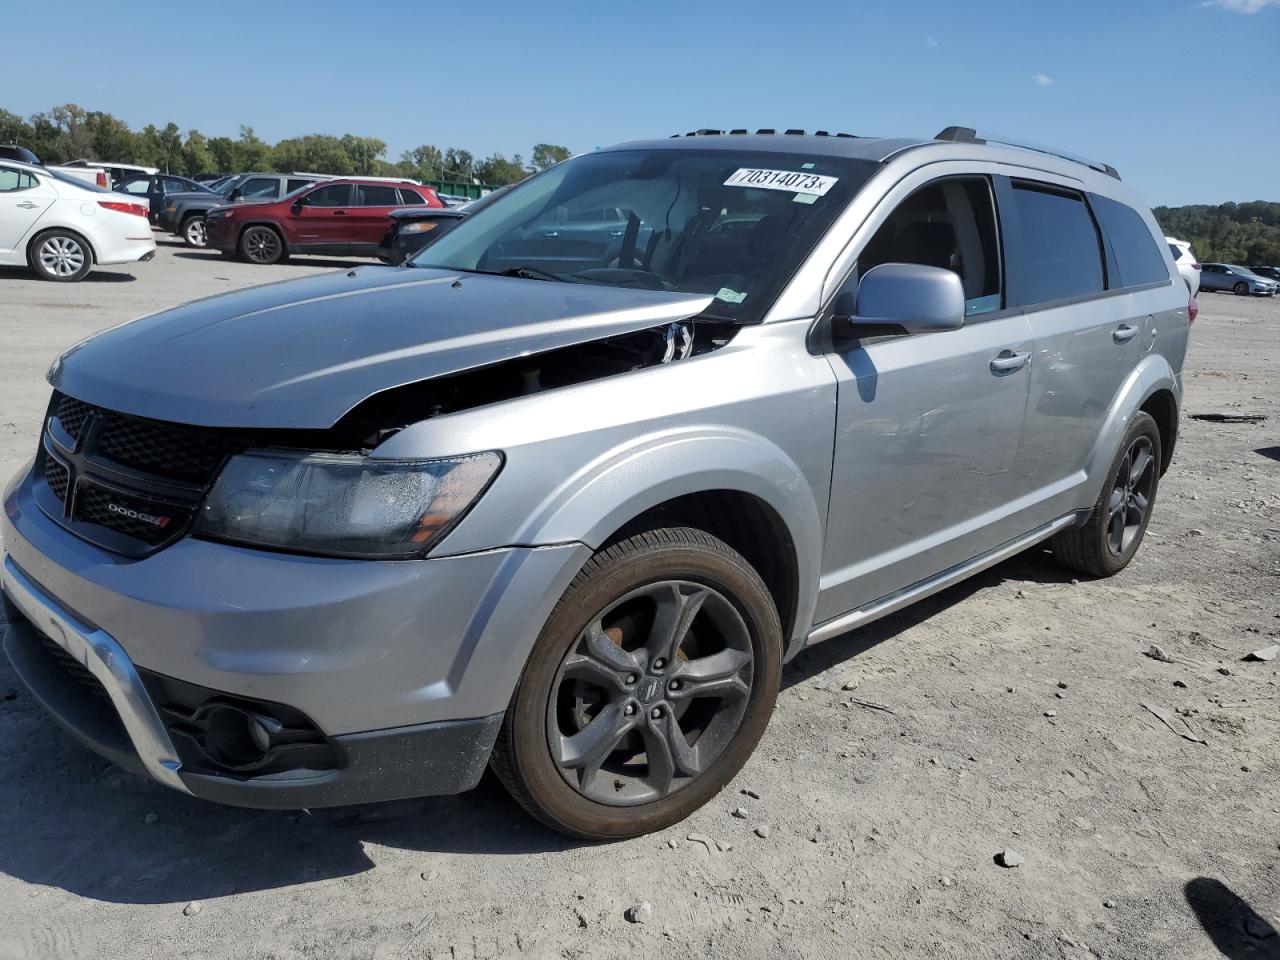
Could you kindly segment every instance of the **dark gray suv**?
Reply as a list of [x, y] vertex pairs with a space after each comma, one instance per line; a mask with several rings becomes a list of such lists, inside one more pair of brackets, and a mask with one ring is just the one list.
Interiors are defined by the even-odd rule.
[[1110, 167], [980, 138], [955, 127], [930, 140], [711, 131], [602, 149], [556, 165], [479, 210], [402, 267], [368, 266], [205, 299], [100, 333], [59, 357], [48, 375], [54, 391], [33, 458], [4, 492], [2, 580], [9, 624], [4, 646], [21, 678], [72, 734], [107, 758], [196, 797], [256, 807], [308, 807], [469, 790], [490, 764], [520, 803], [555, 828], [583, 838], [618, 838], [663, 828], [709, 800], [741, 769], [767, 727], [784, 665], [807, 645], [855, 629], [1043, 541], [1072, 569], [1093, 577], [1119, 573], [1140, 547], [1177, 436], [1190, 301], [1151, 213]]

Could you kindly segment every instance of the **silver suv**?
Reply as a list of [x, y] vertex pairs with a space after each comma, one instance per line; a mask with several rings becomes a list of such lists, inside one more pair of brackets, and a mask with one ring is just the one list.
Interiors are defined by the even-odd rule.
[[[1118, 573], [1138, 551], [1177, 433], [1189, 299], [1151, 214], [1110, 168], [949, 129], [933, 140], [711, 131], [601, 150], [554, 166], [475, 214], [402, 267], [369, 266], [213, 297], [109, 330], [67, 351], [49, 371], [54, 392], [34, 459], [6, 489], [2, 524], [8, 657], [37, 698], [80, 740], [109, 759], [196, 797], [253, 807], [309, 807], [469, 790], [489, 764], [524, 807], [555, 828], [586, 839], [627, 837], [668, 826], [713, 797], [741, 768], [767, 727], [785, 663], [807, 645], [858, 627], [1046, 540], [1063, 563], [1091, 577]], [[565, 229], [617, 210], [598, 230]]]

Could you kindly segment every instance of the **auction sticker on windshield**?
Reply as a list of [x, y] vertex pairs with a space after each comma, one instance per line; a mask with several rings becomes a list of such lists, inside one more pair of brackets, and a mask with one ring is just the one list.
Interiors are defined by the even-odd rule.
[[803, 172], [750, 168], [739, 168], [724, 182], [725, 186], [760, 188], [823, 196], [838, 182], [838, 177], [821, 175]]

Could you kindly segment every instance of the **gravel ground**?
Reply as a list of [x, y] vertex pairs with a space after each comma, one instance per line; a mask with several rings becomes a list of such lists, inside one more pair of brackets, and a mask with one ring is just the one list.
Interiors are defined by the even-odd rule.
[[[124, 774], [67, 741], [0, 662], [0, 957], [243, 958], [758, 957], [1280, 957], [1280, 751], [1280, 662], [1245, 662], [1246, 653], [1280, 641], [1280, 433], [1280, 302], [1206, 294], [1193, 334], [1184, 413], [1249, 412], [1270, 418], [1259, 424], [1224, 424], [1187, 420], [1140, 557], [1116, 579], [1076, 582], [1037, 550], [865, 629], [811, 649], [787, 669], [776, 715], [754, 759], [723, 795], [675, 829], [629, 842], [589, 847], [569, 842], [529, 821], [490, 778], [468, 795], [310, 814], [245, 811], [208, 805]], [[262, 269], [163, 244], [156, 261], [63, 287], [0, 270], [0, 471], [7, 477], [31, 455], [48, 392], [41, 375], [58, 351], [100, 328], [198, 296], [338, 266], [315, 259]], [[1173, 663], [1143, 655], [1154, 642]]]

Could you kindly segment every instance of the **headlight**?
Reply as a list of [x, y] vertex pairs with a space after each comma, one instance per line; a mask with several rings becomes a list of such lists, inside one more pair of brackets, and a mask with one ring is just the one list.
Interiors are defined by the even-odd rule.
[[438, 222], [434, 220], [428, 220], [405, 224], [400, 227], [399, 233], [404, 234], [412, 234], [427, 233], [433, 231], [438, 226]]
[[467, 512], [496, 474], [503, 461], [499, 453], [491, 452], [448, 459], [416, 461], [383, 461], [352, 455], [262, 450], [233, 457], [225, 465], [201, 509], [195, 527], [196, 534], [219, 540], [299, 552], [355, 557], [419, 558]]

